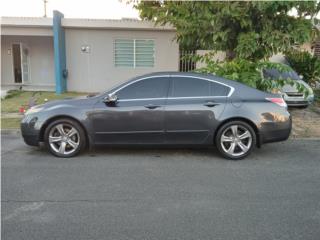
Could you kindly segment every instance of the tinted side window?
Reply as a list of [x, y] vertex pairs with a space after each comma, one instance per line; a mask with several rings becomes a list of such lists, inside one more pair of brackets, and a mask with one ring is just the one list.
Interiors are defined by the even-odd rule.
[[116, 93], [116, 94], [120, 100], [123, 99], [131, 99], [152, 98], [162, 98], [166, 97], [169, 85], [169, 78], [165, 77], [154, 77], [156, 78], [151, 78], [139, 81], [128, 86], [122, 89]]
[[211, 91], [211, 96], [227, 96], [229, 94], [230, 88], [221, 84], [213, 82], [210, 83]]
[[210, 94], [210, 82], [205, 80], [195, 78], [181, 77], [172, 77], [172, 85], [170, 93], [171, 98], [172, 97], [190, 97], [205, 96], [209, 96]]

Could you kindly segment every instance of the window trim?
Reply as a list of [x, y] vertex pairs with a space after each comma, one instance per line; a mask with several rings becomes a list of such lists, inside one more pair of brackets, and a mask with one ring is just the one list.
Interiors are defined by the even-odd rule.
[[130, 82], [122, 86], [115, 90], [111, 93], [109, 94], [115, 94], [119, 91], [126, 87], [130, 86], [130, 85], [142, 80], [153, 78], [166, 77], [170, 77], [168, 78], [175, 77], [187, 77], [194, 78], [216, 83], [230, 88], [228, 95], [224, 96], [202, 96], [184, 97], [176, 97], [156, 98], [149, 98], [129, 99], [121, 99], [117, 100], [120, 102], [137, 101], [162, 100], [166, 100], [165, 99], [171, 100], [186, 99], [192, 99], [211, 98], [223, 98], [227, 97], [229, 98], [233, 93], [235, 89], [235, 88], [226, 84], [210, 79], [202, 77], [199, 77], [187, 75], [159, 75], [157, 76], [150, 76], [137, 79]]
[[[113, 47], [114, 55], [113, 53], [114, 59], [113, 58], [114, 63], [114, 67], [119, 68], [131, 68], [135, 69], [146, 68], [153, 68], [155, 67], [156, 53], [155, 39], [147, 38], [114, 38], [113, 41]], [[133, 66], [116, 66], [116, 41], [118, 40], [132, 40], [133, 42]], [[153, 66], [136, 66], [136, 42], [137, 40], [152, 41], [153, 41]]]

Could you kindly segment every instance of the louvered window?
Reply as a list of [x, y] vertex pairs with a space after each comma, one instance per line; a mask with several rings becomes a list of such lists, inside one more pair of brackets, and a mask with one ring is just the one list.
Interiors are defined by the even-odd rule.
[[154, 44], [154, 40], [136, 39], [116, 39], [114, 43], [114, 62], [116, 67], [130, 67], [134, 68], [143, 67], [154, 67], [154, 55], [155, 49]]

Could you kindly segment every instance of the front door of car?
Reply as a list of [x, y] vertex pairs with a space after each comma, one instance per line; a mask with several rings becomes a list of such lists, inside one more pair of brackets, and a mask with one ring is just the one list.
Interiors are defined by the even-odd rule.
[[169, 144], [201, 144], [213, 141], [212, 136], [217, 126], [218, 122], [217, 120], [224, 109], [230, 87], [221, 84], [216, 82], [191, 76], [173, 76], [171, 78], [171, 84], [166, 105], [165, 120], [166, 133], [165, 134], [165, 142]]
[[94, 111], [91, 115], [95, 141], [96, 144], [160, 144], [164, 142], [164, 109], [169, 86], [169, 76], [163, 76], [161, 77], [153, 77], [135, 81], [118, 89], [114, 93], [118, 99], [115, 103], [105, 103], [102, 98], [97, 104]]

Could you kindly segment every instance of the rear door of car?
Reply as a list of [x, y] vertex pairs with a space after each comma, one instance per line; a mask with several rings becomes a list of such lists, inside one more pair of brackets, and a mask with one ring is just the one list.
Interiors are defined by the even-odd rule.
[[170, 76], [170, 87], [165, 112], [165, 142], [168, 144], [200, 144], [208, 142], [212, 135], [218, 123], [217, 119], [223, 111], [227, 100], [227, 96], [231, 90], [231, 88], [227, 86], [209, 79], [192, 76], [176, 75]]

